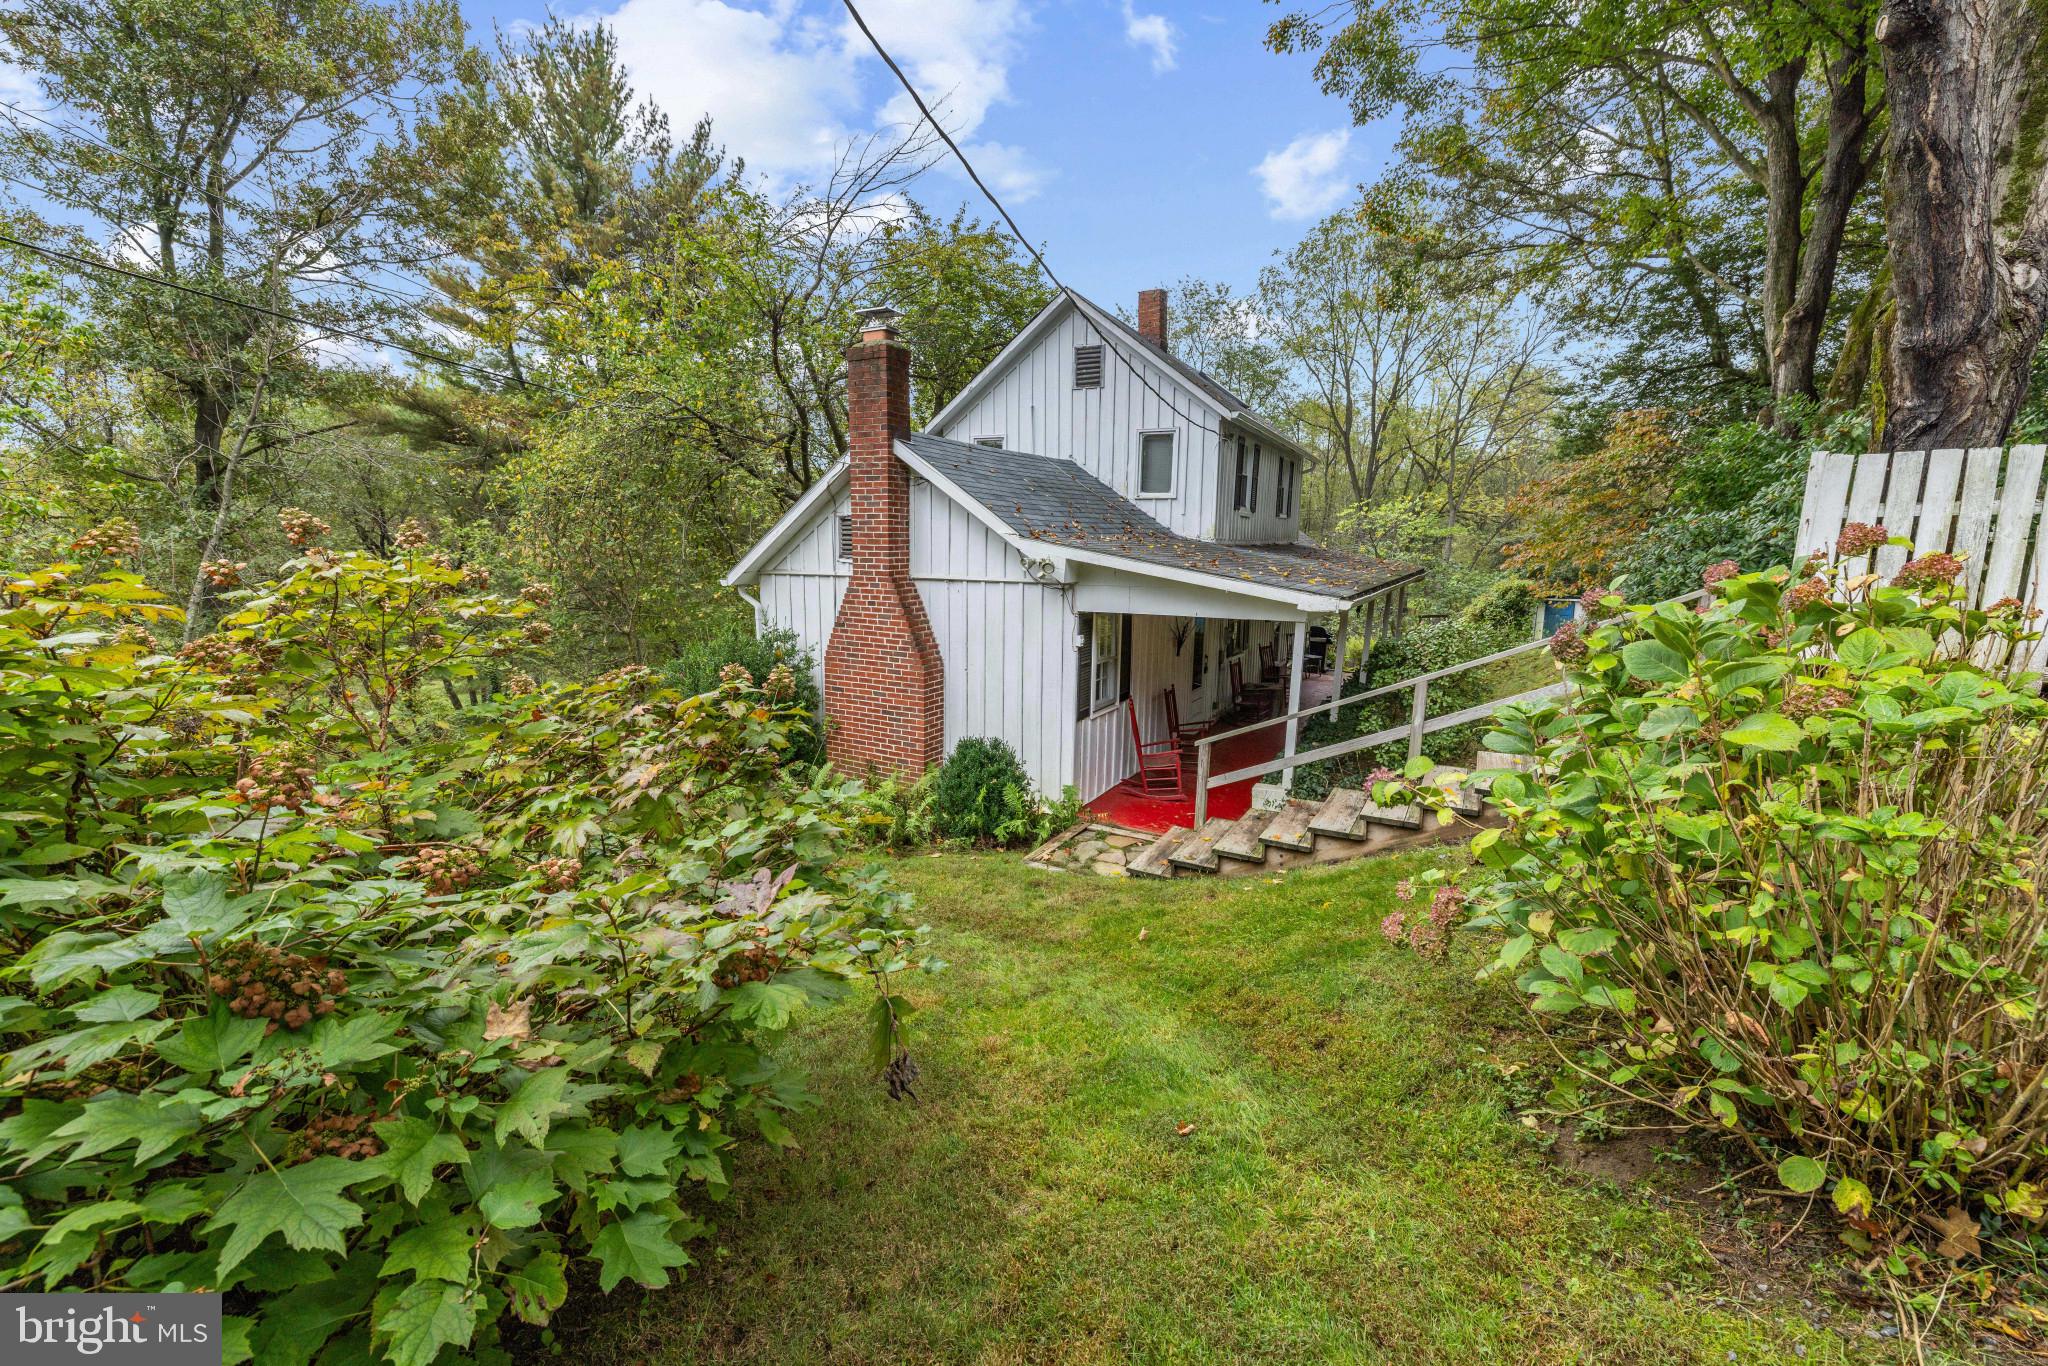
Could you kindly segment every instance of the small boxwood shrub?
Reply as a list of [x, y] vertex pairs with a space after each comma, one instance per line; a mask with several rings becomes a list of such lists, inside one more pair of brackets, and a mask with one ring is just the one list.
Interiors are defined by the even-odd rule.
[[941, 767], [932, 793], [932, 823], [941, 837], [983, 844], [1011, 845], [1042, 837], [1048, 824], [1023, 763], [1007, 743], [995, 738], [969, 737], [960, 741]]
[[814, 1102], [771, 1046], [799, 1009], [873, 980], [873, 1060], [899, 1091], [912, 1075], [899, 1033], [909, 1006], [886, 984], [922, 956], [902, 895], [838, 859], [852, 784], [825, 784], [785, 759], [807, 722], [786, 667], [756, 682], [737, 666], [697, 697], [658, 691], [648, 670], [626, 670], [584, 686], [533, 686], [451, 716], [418, 697], [543, 641], [533, 598], [506, 600], [424, 550], [387, 561], [309, 548], [280, 581], [236, 592], [220, 629], [171, 655], [151, 633], [177, 613], [116, 561], [129, 547], [103, 537], [85, 563], [5, 576], [0, 605], [0, 937], [0, 1283], [14, 1288], [225, 1292], [224, 1362], [493, 1360], [500, 1319], [545, 1323], [577, 1282], [660, 1287], [685, 1265], [734, 1179], [733, 1148], [750, 1137], [789, 1143], [788, 1115]]
[[[1472, 886], [1473, 925], [1500, 936], [1492, 970], [1509, 974], [1537, 1012], [1586, 1021], [1599, 1042], [1575, 1063], [1586, 1077], [1747, 1141], [1793, 1191], [1829, 1189], [1836, 1207], [1865, 1221], [1928, 1207], [1941, 1212], [1945, 1253], [1973, 1251], [1981, 1220], [2026, 1225], [2043, 1217], [2048, 1136], [2042, 1059], [2048, 1055], [2048, 914], [2038, 886], [2048, 841], [2041, 775], [2048, 756], [2048, 706], [2028, 672], [2037, 613], [2010, 599], [1981, 611], [1960, 606], [1956, 559], [1936, 553], [1909, 562], [1887, 581], [1853, 566], [1750, 574], [1713, 566], [1706, 608], [1604, 606], [1623, 618], [1559, 647], [1575, 688], [1569, 702], [1500, 715], [1486, 747], [1535, 759], [1534, 772], [1501, 777], [1493, 789], [1507, 828], [1480, 832], [1472, 846], [1494, 877]], [[1462, 899], [1442, 888], [1428, 910], [1390, 916], [1387, 933], [1434, 947]], [[1839, 549], [1858, 558], [1885, 539], [1883, 530], [1851, 524]]]

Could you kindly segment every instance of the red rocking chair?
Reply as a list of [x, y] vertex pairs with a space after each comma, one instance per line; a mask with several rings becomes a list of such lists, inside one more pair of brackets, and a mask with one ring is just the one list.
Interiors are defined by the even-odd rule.
[[1183, 774], [1179, 740], [1171, 738], [1148, 742], [1141, 738], [1134, 697], [1126, 700], [1127, 713], [1138, 765], [1136, 780], [1145, 794], [1170, 792], [1177, 796], [1184, 793]]

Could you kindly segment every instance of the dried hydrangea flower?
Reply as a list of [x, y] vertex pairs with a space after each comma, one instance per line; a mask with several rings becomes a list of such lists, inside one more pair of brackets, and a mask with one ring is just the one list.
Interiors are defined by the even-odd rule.
[[1796, 612], [1818, 603], [1828, 600], [1830, 586], [1824, 578], [1816, 575], [1801, 583], [1786, 594], [1784, 601], [1789, 610]]
[[1381, 934], [1390, 942], [1399, 943], [1405, 938], [1406, 929], [1402, 912], [1395, 910], [1384, 917], [1380, 923]]
[[1907, 562], [1894, 577], [1893, 584], [1903, 587], [1930, 587], [1951, 582], [1961, 574], [1964, 566], [1958, 558], [1946, 552], [1934, 552]]
[[1568, 664], [1579, 662], [1587, 657], [1589, 649], [1581, 635], [1577, 619], [1571, 619], [1562, 623], [1553, 634], [1550, 643], [1550, 651], [1559, 662]]
[[1890, 537], [1889, 531], [1882, 524], [1874, 525], [1851, 521], [1843, 526], [1835, 546], [1835, 558], [1846, 559], [1867, 553], [1883, 545]]
[[1725, 559], [1706, 567], [1702, 573], [1702, 585], [1706, 588], [1712, 588], [1719, 583], [1741, 573], [1740, 567], [1737, 562], [1731, 559]]

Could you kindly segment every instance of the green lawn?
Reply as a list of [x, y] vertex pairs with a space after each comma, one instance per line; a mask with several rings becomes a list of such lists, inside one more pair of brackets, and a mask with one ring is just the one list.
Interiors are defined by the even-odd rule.
[[1733, 1284], [1702, 1249], [1703, 1216], [1672, 1212], [1551, 1165], [1504, 1108], [1491, 1059], [1532, 1056], [1517, 1008], [1504, 991], [1389, 948], [1376, 931], [1393, 882], [1432, 854], [1256, 880], [1137, 883], [1033, 871], [1011, 855], [906, 859], [899, 875], [918, 895], [951, 969], [920, 983], [920, 1100], [893, 1104], [861, 1070], [857, 1011], [814, 1018], [792, 1037], [825, 1104], [797, 1128], [801, 1151], [749, 1153], [734, 1203], [688, 1284], [637, 1303], [622, 1293], [585, 1329], [563, 1324], [567, 1356], [594, 1362], [1117, 1362], [1840, 1361], [1852, 1358], [1793, 1291]]

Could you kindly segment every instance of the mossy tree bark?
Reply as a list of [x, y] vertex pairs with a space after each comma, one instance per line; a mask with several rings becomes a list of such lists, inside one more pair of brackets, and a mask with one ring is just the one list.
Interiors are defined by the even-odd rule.
[[1896, 314], [1887, 366], [1886, 448], [1909, 449], [2003, 444], [2024, 399], [2031, 363], [2048, 319], [2048, 37], [2048, 0], [1887, 0], [1876, 34], [1884, 53], [1891, 122], [1886, 165], [1886, 222]]

